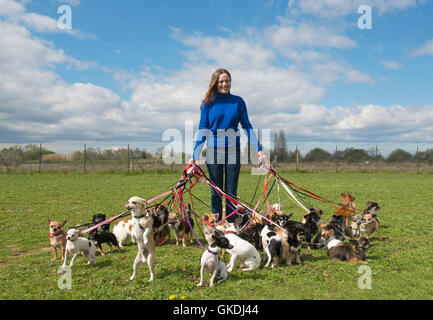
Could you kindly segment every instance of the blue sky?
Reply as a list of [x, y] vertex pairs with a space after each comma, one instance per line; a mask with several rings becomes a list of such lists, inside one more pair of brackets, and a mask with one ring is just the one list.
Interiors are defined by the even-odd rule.
[[[326, 0], [320, 1], [306, 0], [170, 1], [0, 0], [0, 40], [3, 45], [0, 55], [0, 147], [15, 144], [43, 143], [57, 152], [67, 153], [81, 148], [84, 143], [98, 148], [122, 147], [128, 144], [154, 152], [159, 147], [168, 145], [161, 139], [168, 128], [184, 131], [186, 119], [192, 121], [196, 129], [199, 119], [199, 107], [212, 73], [217, 67], [225, 67], [231, 71], [233, 79], [232, 93], [242, 96], [246, 100], [251, 122], [256, 129], [285, 130], [290, 149], [297, 145], [305, 152], [317, 145], [329, 150], [357, 147], [368, 148], [377, 146], [385, 154], [400, 146], [413, 153], [418, 146], [421, 150], [433, 147], [433, 21], [433, 1], [425, 0]], [[62, 31], [57, 26], [58, 6], [68, 4], [72, 13], [72, 30]], [[372, 30], [359, 30], [357, 7], [368, 4], [372, 11]]]

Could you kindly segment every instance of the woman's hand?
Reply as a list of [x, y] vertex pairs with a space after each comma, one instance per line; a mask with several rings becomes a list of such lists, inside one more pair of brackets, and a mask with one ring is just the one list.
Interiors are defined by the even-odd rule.
[[198, 160], [196, 160], [192, 158], [188, 161], [188, 164], [191, 164], [198, 165]]
[[258, 162], [261, 163], [262, 161], [266, 163], [265, 164], [269, 167], [267, 168], [271, 168], [271, 165], [267, 159], [264, 153], [262, 152], [264, 151], [258, 151]]

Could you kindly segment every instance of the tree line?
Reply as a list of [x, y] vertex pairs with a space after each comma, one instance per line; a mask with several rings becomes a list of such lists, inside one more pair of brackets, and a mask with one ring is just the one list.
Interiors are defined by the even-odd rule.
[[418, 151], [414, 154], [400, 148], [395, 149], [385, 158], [379, 151], [377, 147], [374, 147], [367, 150], [349, 147], [344, 150], [336, 150], [332, 153], [325, 150], [319, 147], [313, 149], [303, 155], [297, 148], [294, 150], [289, 150], [287, 141], [283, 130], [278, 133], [273, 133], [273, 147], [271, 150], [270, 155], [271, 161], [280, 163], [301, 161], [306, 162], [313, 162], [334, 161], [352, 163], [367, 163], [371, 161], [381, 161], [393, 163], [413, 161], [422, 162], [433, 163], [433, 147], [424, 151]]
[[[314, 148], [303, 155], [297, 148], [294, 150], [289, 150], [287, 141], [284, 132], [282, 131], [273, 134], [273, 146], [270, 151], [270, 158], [272, 162], [287, 163], [299, 161], [306, 162], [322, 162], [326, 161], [356, 163], [367, 163], [373, 161], [382, 161], [392, 163], [416, 161], [426, 163], [433, 164], [433, 147], [423, 151], [418, 151], [412, 154], [400, 148], [395, 149], [385, 158], [376, 147], [368, 150], [348, 147], [344, 150], [336, 150], [332, 153], [319, 147]], [[153, 154], [143, 149], [136, 148], [134, 149], [125, 148], [113, 149], [86, 148], [82, 151], [75, 151], [68, 157], [60, 155], [39, 145], [34, 144], [30, 144], [25, 146], [12, 146], [7, 148], [3, 148], [0, 152], [0, 164], [7, 166], [39, 161], [49, 162], [64, 161], [82, 161], [85, 159], [88, 161], [122, 161], [127, 160], [158, 159], [162, 159], [162, 148], [160, 148]], [[184, 154], [183, 158], [188, 158]]]

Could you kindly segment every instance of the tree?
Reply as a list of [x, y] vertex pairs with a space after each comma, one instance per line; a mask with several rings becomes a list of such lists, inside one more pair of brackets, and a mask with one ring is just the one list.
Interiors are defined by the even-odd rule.
[[[289, 159], [289, 154], [287, 146], [287, 142], [285, 136], [284, 130], [280, 130], [278, 134], [274, 132], [273, 139], [273, 148], [271, 151], [271, 160], [274, 161], [275, 156], [277, 160], [279, 162], [287, 162]], [[295, 157], [296, 159], [296, 154]]]
[[317, 147], [311, 150], [304, 156], [303, 160], [307, 162], [323, 161], [327, 161], [331, 159], [331, 154], [325, 150]]
[[15, 165], [20, 164], [23, 158], [23, 152], [19, 146], [12, 146], [14, 147], [5, 148], [1, 150], [0, 155], [0, 163], [4, 165], [6, 168], [8, 172], [9, 170], [9, 166], [11, 165]]
[[51, 154], [55, 154], [56, 153], [52, 151], [44, 148], [42, 148], [38, 145], [33, 144], [29, 144], [24, 147], [23, 154], [23, 161], [27, 161], [38, 160], [40, 159], [41, 155]]
[[433, 149], [430, 148], [425, 151], [417, 151], [413, 157], [413, 161], [414, 160], [421, 162], [424, 162], [433, 163]]
[[389, 156], [387, 157], [386, 161], [389, 162], [400, 162], [411, 161], [412, 159], [412, 155], [408, 152], [402, 149], [398, 148], [391, 152]]

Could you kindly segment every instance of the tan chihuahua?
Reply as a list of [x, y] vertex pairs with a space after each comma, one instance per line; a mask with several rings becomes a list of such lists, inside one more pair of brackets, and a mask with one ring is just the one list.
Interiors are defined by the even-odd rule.
[[50, 242], [54, 255], [53, 261], [57, 260], [57, 248], [61, 248], [62, 253], [61, 256], [61, 260], [64, 261], [65, 250], [66, 244], [66, 234], [62, 229], [64, 225], [65, 225], [67, 221], [66, 220], [62, 223], [57, 221], [52, 221], [48, 218], [49, 226], [49, 234]]

